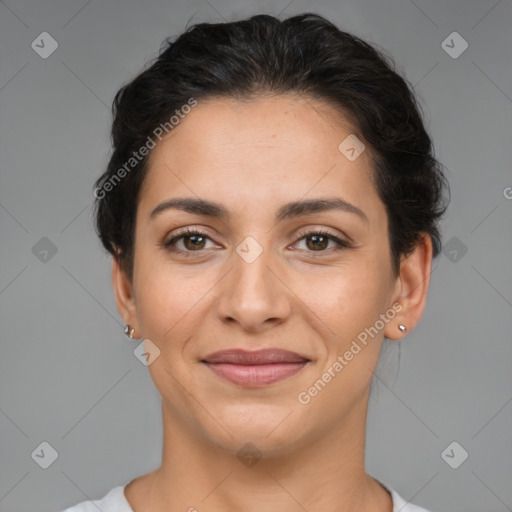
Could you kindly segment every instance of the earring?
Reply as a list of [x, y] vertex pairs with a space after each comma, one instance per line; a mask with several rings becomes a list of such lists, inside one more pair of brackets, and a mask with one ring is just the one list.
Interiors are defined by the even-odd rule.
[[399, 329], [402, 333], [406, 331], [406, 326], [402, 324], [399, 324], [398, 327]]
[[131, 327], [130, 324], [126, 324], [124, 329], [124, 333], [131, 339], [133, 339], [134, 332], [134, 328]]

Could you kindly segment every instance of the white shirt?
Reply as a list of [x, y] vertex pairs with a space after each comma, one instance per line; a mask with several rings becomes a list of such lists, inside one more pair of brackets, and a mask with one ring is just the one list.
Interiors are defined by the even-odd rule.
[[[124, 494], [124, 488], [128, 483], [128, 481], [125, 485], [112, 488], [104, 497], [98, 500], [88, 501], [84, 501], [77, 504], [66, 509], [61, 512], [98, 512], [99, 509], [102, 512], [133, 512], [133, 511]], [[395, 491], [389, 487], [382, 484], [391, 494], [393, 505], [393, 512], [430, 512], [425, 509], [407, 502]]]

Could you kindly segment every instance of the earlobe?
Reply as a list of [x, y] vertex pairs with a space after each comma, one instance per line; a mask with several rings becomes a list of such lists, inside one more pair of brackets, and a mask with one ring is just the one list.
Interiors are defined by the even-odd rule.
[[130, 324], [137, 331], [137, 327], [136, 310], [132, 284], [130, 280], [122, 268], [118, 260], [114, 256], [112, 266], [112, 282], [118, 310], [123, 319], [125, 324]]
[[387, 338], [395, 340], [401, 339], [406, 333], [411, 331], [418, 323], [424, 311], [429, 287], [432, 263], [432, 242], [430, 236], [424, 232], [413, 250], [408, 256], [403, 258], [400, 264], [400, 293], [396, 300], [400, 303], [402, 307], [400, 311], [396, 316], [393, 323], [390, 322], [386, 327], [384, 334]]

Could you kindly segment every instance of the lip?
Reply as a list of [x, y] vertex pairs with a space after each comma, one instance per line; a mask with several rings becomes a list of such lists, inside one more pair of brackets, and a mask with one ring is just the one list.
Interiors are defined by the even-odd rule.
[[309, 359], [297, 353], [280, 349], [269, 348], [253, 351], [249, 351], [241, 349], [232, 349], [215, 352], [207, 356], [203, 361], [209, 363], [223, 363], [241, 365], [261, 365], [277, 363], [301, 363], [309, 361]]
[[310, 360], [296, 353], [278, 349], [263, 349], [255, 351], [248, 351], [240, 349], [233, 349], [212, 353], [202, 361], [218, 376], [243, 387], [260, 387], [268, 385], [291, 376], [299, 372]]

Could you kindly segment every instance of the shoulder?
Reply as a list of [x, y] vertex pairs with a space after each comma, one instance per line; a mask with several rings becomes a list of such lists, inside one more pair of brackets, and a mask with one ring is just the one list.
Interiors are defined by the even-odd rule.
[[[103, 497], [97, 500], [90, 500], [81, 502], [62, 511], [63, 512], [97, 512], [99, 508], [103, 512], [133, 512], [124, 494], [124, 486], [118, 486], [113, 488]], [[383, 486], [390, 492], [393, 503], [393, 512], [429, 512], [428, 510], [408, 502], [404, 499], [393, 489], [388, 486]]]
[[408, 502], [397, 493], [396, 491], [389, 487], [387, 488], [391, 495], [393, 503], [393, 512], [431, 512], [426, 509]]
[[124, 494], [124, 485], [112, 488], [107, 494], [100, 499], [83, 501], [62, 511], [63, 512], [98, 512], [99, 509], [103, 512], [133, 512]]
[[384, 484], [383, 481], [377, 478], [373, 477], [382, 487], [388, 491], [392, 498], [393, 508], [392, 512], [433, 512], [426, 509], [417, 505], [415, 505], [407, 501], [398, 494], [398, 492], [388, 485]]

